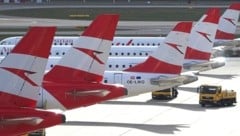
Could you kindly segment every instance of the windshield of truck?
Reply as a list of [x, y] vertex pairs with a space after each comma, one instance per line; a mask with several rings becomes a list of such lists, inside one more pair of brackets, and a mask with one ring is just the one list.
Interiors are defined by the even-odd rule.
[[214, 94], [218, 91], [219, 87], [213, 86], [201, 86], [200, 89], [200, 93], [207, 94]]

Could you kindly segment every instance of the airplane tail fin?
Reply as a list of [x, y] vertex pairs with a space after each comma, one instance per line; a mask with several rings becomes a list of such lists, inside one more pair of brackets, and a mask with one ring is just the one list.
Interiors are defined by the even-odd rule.
[[216, 8], [212, 8], [207, 11], [207, 16], [203, 19], [196, 23], [191, 32], [189, 39], [189, 46], [188, 46], [186, 51], [185, 58], [186, 61], [190, 60], [203, 61], [207, 61], [210, 59], [214, 41], [219, 20], [220, 14], [220, 9]]
[[109, 52], [111, 47], [111, 43], [113, 39], [117, 24], [118, 23], [119, 15], [113, 15], [115, 14], [109, 15], [105, 14], [103, 15], [99, 15], [90, 25], [83, 33], [79, 40], [66, 54], [59, 62], [59, 63], [52, 68], [45, 76], [44, 79], [45, 81], [62, 82], [101, 82], [105, 68], [105, 64], [108, 58]]
[[8, 56], [3, 59], [0, 65], [0, 83], [1, 81], [0, 90], [0, 103], [4, 103], [4, 106], [13, 107], [35, 107], [38, 97], [39, 87], [42, 83], [42, 81], [49, 54], [53, 39], [56, 29], [55, 27], [31, 27], [28, 32], [15, 47]]
[[233, 40], [235, 36], [234, 35], [236, 31], [237, 27], [237, 23], [239, 18], [240, 10], [240, 3], [234, 3], [230, 5], [228, 9], [226, 9], [226, 10], [220, 18], [219, 25], [217, 30], [216, 37], [214, 37], [218, 40]]
[[[80, 38], [77, 44], [72, 47], [60, 61], [56, 66], [45, 75], [43, 87], [47, 90], [46, 94], [54, 100], [62, 110], [76, 108], [83, 106], [87, 106], [107, 100], [123, 96], [126, 94], [126, 89], [122, 86], [101, 83], [103, 75], [105, 68], [105, 64], [107, 60], [116, 28], [118, 21], [119, 15], [99, 15], [93, 22], [85, 31]], [[49, 108], [53, 108], [52, 105], [54, 104], [48, 104]]]
[[192, 27], [192, 22], [182, 22], [177, 24], [173, 30], [169, 33], [165, 40], [163, 45], [159, 46], [157, 50], [150, 56], [148, 57], [146, 61], [130, 68], [129, 68], [124, 71], [135, 72], [143, 72], [152, 73], [173, 74], [180, 74], [182, 68], [184, 56], [188, 42], [188, 37]]

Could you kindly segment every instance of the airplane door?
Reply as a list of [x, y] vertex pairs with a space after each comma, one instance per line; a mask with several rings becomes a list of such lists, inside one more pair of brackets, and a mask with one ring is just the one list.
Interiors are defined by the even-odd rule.
[[114, 83], [120, 83], [121, 85], [122, 81], [122, 73], [115, 73], [114, 76]]

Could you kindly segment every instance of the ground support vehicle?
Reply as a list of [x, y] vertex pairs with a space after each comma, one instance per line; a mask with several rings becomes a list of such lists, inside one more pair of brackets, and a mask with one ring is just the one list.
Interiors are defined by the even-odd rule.
[[178, 93], [177, 89], [175, 88], [168, 88], [170, 89], [166, 89], [152, 92], [152, 99], [160, 100], [165, 99], [172, 99], [177, 97]]
[[203, 107], [205, 107], [207, 105], [224, 106], [228, 106], [232, 105], [237, 102], [236, 99], [236, 92], [233, 90], [222, 90], [222, 88], [221, 86], [213, 85], [201, 85], [199, 88], [199, 104]]

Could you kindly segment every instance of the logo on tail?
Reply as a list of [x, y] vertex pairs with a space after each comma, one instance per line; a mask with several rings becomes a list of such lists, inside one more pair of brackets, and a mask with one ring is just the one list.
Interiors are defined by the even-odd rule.
[[204, 37], [211, 43], [212, 43], [212, 42], [209, 37], [210, 36], [212, 36], [210, 34], [198, 31], [197, 32]]
[[95, 60], [100, 64], [104, 64], [104, 62], [100, 60], [97, 56], [97, 54], [101, 54], [104, 52], [96, 51], [92, 50], [83, 48], [73, 47], [74, 48], [78, 50], [83, 52], [88, 55]]
[[4, 69], [14, 74], [19, 76], [20, 77], [25, 80], [33, 86], [38, 86], [35, 82], [28, 77], [28, 74], [35, 74], [36, 72], [29, 71], [20, 69], [10, 68], [2, 67], [2, 69]]
[[226, 20], [235, 26], [237, 25], [234, 23], [235, 19], [229, 18], [224, 17], [225, 21]]
[[166, 44], [177, 50], [180, 54], [185, 54], [177, 47], [183, 47], [181, 45], [173, 44], [174, 43], [169, 43], [165, 42]]

